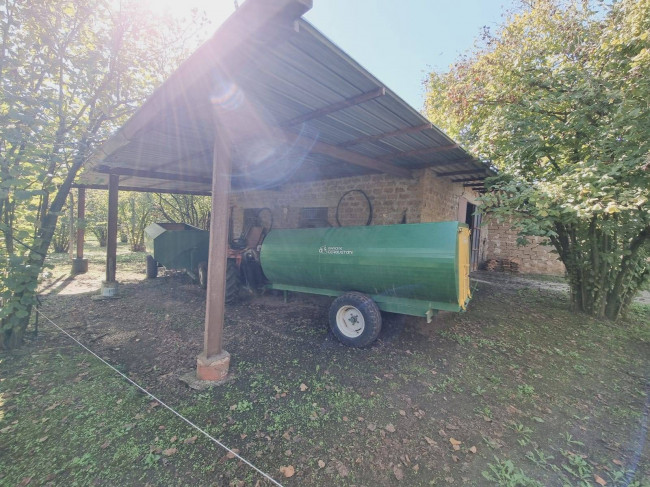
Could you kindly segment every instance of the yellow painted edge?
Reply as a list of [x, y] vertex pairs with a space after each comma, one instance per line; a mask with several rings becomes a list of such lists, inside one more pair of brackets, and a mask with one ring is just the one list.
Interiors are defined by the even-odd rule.
[[458, 303], [460, 308], [464, 310], [471, 296], [469, 275], [470, 269], [470, 229], [465, 227], [459, 227], [458, 246], [458, 283], [459, 287], [458, 292]]

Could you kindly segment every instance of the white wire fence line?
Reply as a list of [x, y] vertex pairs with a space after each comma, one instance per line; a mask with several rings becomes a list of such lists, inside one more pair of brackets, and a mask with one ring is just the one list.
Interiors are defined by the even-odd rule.
[[69, 333], [64, 329], [58, 325], [41, 311], [39, 309], [35, 309], [44, 319], [72, 340], [78, 345], [132, 385], [170, 411], [176, 416], [216, 444], [244, 463], [278, 487], [283, 487], [283, 485], [249, 461], [231, 449], [200, 427], [168, 405], [160, 399], [127, 376], [90, 349]]

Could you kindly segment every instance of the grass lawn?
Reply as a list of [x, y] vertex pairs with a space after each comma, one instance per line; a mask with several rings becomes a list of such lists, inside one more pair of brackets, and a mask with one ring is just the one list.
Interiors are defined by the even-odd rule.
[[[89, 245], [90, 273], [70, 279], [68, 256], [52, 256], [53, 267], [43, 284], [42, 311], [123, 372], [284, 485], [362, 485], [366, 486], [493, 485], [650, 486], [650, 444], [647, 439], [650, 404], [650, 306], [636, 305], [627, 320], [615, 324], [570, 313], [567, 294], [553, 290], [480, 284], [466, 314], [443, 314], [430, 326], [422, 320], [386, 314], [379, 342], [367, 349], [349, 349], [337, 343], [327, 330], [328, 299], [295, 294], [285, 303], [280, 295], [248, 296], [226, 310], [225, 347], [231, 354], [231, 377], [227, 384], [196, 392], [177, 379], [192, 368], [201, 349], [205, 292], [180, 273], [171, 273], [154, 280], [144, 280], [144, 256], [121, 248], [118, 260], [119, 300], [92, 301], [103, 272], [102, 250]], [[19, 350], [0, 353], [0, 485], [261, 485], [272, 484], [145, 395], [40, 319], [38, 333]]]

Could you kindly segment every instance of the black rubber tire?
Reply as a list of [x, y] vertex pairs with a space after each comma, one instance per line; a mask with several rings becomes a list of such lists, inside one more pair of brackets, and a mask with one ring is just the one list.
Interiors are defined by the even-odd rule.
[[[357, 292], [348, 292], [334, 300], [329, 310], [329, 320], [330, 328], [338, 340], [343, 344], [347, 346], [359, 348], [365, 347], [370, 345], [378, 338], [382, 325], [382, 320], [381, 313], [377, 305], [371, 298], [364, 294]], [[352, 307], [359, 311], [363, 317], [364, 325], [359, 335], [354, 337], [346, 335], [337, 322], [337, 316], [340, 309]]]
[[241, 286], [241, 282], [239, 269], [237, 268], [235, 260], [229, 258], [227, 262], [226, 277], [225, 303], [231, 303], [237, 300], [240, 294]]
[[207, 273], [208, 271], [207, 262], [203, 262], [199, 263], [197, 267], [197, 277], [198, 283], [201, 288], [206, 289], [207, 287]]
[[157, 277], [158, 273], [158, 265], [155, 259], [151, 255], [147, 255], [146, 258], [146, 277], [149, 279], [153, 279]]

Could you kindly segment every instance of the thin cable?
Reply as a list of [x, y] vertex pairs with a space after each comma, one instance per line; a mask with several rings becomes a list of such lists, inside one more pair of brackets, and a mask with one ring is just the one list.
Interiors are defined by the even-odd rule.
[[244, 458], [229, 448], [198, 426], [172, 408], [135, 382], [106, 361], [75, 338], [39, 310], [35, 311], [44, 317], [47, 321], [66, 335], [84, 349], [126, 380], [144, 393], [152, 398], [181, 419], [218, 445], [252, 468], [253, 469], [279, 487], [284, 487], [279, 482]]

